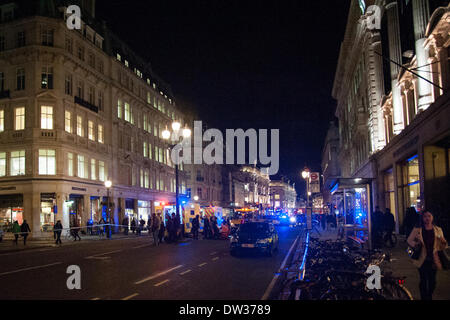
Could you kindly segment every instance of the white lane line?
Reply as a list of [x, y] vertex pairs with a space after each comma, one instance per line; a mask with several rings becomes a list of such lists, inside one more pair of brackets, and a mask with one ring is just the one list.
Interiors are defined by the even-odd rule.
[[154, 285], [156, 287], [157, 287], [170, 281], [171, 280], [167, 279]]
[[199, 264], [198, 267], [201, 267], [207, 264], [206, 261], [205, 263]]
[[219, 257], [215, 257], [211, 260], [214, 261], [215, 261], [219, 259]]
[[115, 253], [121, 252], [123, 250], [117, 250], [113, 251], [99, 254], [97, 254], [90, 256], [84, 258], [86, 259], [90, 259], [94, 258], [94, 259], [99, 257]]
[[181, 273], [180, 274], [180, 275], [184, 275], [192, 271], [191, 269], [185, 271]]
[[122, 299], [120, 300], [129, 300], [133, 298], [134, 297], [138, 296], [140, 294], [137, 293], [135, 293]]
[[150, 244], [144, 244], [146, 245], [142, 245], [134, 247], [132, 248], [135, 249], [146, 247], [151, 246]]
[[140, 284], [151, 280], [166, 274], [172, 271], [180, 268], [184, 266], [183, 265], [179, 265], [177, 266], [172, 268], [161, 272], [143, 279], [139, 281], [135, 282], [135, 284]]
[[7, 272], [0, 273], [0, 276], [17, 273], [19, 272], [31, 270], [48, 267], [58, 265], [63, 263], [61, 262], [58, 262], [54, 263], [45, 265], [37, 266], [21, 269], [16, 270]]
[[100, 298], [97, 297], [97, 298], [90, 299], [93, 301], [100, 300]]
[[[274, 276], [274, 277], [270, 283], [261, 299], [262, 300], [266, 300], [268, 299], [271, 292], [276, 283], [279, 276], [279, 272]], [[282, 264], [279, 269], [279, 271], [283, 269], [284, 269], [288, 259], [292, 251], [296, 244], [299, 239], [300, 235], [298, 235], [296, 239], [290, 248], [282, 263]]]
[[218, 253], [216, 251], [211, 253], [210, 254], [210, 255], [214, 255]]

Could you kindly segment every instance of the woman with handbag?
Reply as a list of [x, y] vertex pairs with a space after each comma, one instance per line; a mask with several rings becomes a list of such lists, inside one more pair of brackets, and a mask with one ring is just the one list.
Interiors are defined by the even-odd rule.
[[420, 278], [420, 282], [419, 286], [422, 300], [432, 300], [432, 295], [436, 285], [436, 276], [437, 270], [442, 270], [444, 261], [440, 261], [445, 259], [445, 250], [447, 246], [447, 242], [444, 237], [442, 229], [434, 225], [433, 220], [433, 216], [429, 211], [425, 211], [421, 214], [420, 221], [420, 227], [414, 228], [409, 236], [407, 241], [409, 245], [419, 251], [420, 253], [417, 258], [413, 257], [413, 264], [418, 267]]

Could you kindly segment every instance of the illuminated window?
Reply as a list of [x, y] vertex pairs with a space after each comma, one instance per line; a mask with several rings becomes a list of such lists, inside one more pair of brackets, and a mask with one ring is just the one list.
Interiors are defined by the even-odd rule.
[[117, 112], [118, 118], [120, 118], [121, 120], [122, 116], [122, 104], [121, 100], [118, 100], [117, 107]]
[[70, 111], [65, 111], [65, 131], [69, 133], [72, 133], [72, 125], [71, 121], [72, 119], [71, 115], [72, 115]]
[[103, 125], [98, 125], [98, 142], [103, 144], [104, 142], [104, 136], [103, 129]]
[[68, 172], [68, 176], [73, 176], [73, 153], [68, 153], [67, 156], [68, 154], [67, 162]]
[[143, 155], [146, 159], [148, 156], [147, 142], [144, 141], [143, 144]]
[[3, 132], [4, 130], [4, 110], [0, 110], [0, 132]]
[[43, 68], [42, 66], [41, 81], [41, 88], [44, 89], [53, 89], [53, 68], [50, 66], [44, 66]]
[[10, 175], [13, 176], [24, 175], [25, 173], [25, 150], [20, 150], [22, 151], [15, 151], [11, 152], [11, 162]]
[[144, 175], [145, 181], [145, 188], [148, 189], [149, 187], [149, 171], [150, 170], [146, 169], [144, 174], [145, 176]]
[[23, 68], [19, 68], [18, 70], [17, 68], [16, 79], [16, 90], [20, 91], [25, 89], [25, 69]]
[[152, 159], [152, 154], [153, 152], [151, 143], [149, 143], [148, 148], [149, 154], [149, 158]]
[[95, 141], [94, 126], [94, 125], [93, 121], [88, 121], [88, 136], [89, 140], [94, 141]]
[[41, 149], [39, 151], [39, 174], [42, 175], [55, 175], [56, 173], [56, 154], [55, 150]]
[[121, 55], [117, 53], [116, 57], [118, 61], [121, 61]]
[[85, 161], [85, 157], [81, 155], [78, 155], [78, 177], [81, 178], [85, 178], [85, 165], [86, 165]]
[[52, 130], [53, 128], [53, 107], [51, 106], [41, 106], [41, 129]]
[[84, 137], [84, 133], [83, 118], [81, 116], [77, 116], [77, 135], [81, 137]]
[[148, 130], [147, 116], [148, 115], [144, 113], [143, 118], [143, 130], [147, 132]]
[[91, 180], [95, 180], [97, 179], [96, 176], [96, 161], [95, 159], [91, 159]]
[[2, 177], [6, 176], [6, 152], [0, 152], [0, 177]]
[[147, 103], [150, 104], [151, 104], [151, 93], [149, 92], [147, 92]]
[[24, 130], [25, 128], [25, 107], [17, 107], [19, 108], [15, 108], [15, 130]]
[[124, 120], [130, 122], [131, 120], [130, 114], [131, 110], [130, 111], [130, 106], [126, 101], [125, 103], [125, 115]]
[[103, 161], [99, 161], [99, 180], [104, 182], [105, 180], [105, 165]]
[[141, 167], [140, 172], [140, 187], [143, 188], [144, 188], [144, 171]]

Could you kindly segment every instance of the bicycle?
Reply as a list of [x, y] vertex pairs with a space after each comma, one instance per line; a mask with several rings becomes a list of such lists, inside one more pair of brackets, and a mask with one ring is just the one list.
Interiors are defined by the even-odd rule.
[[63, 236], [65, 240], [72, 241], [70, 240], [75, 240], [75, 237], [74, 237], [71, 229], [68, 229], [64, 231], [64, 236]]

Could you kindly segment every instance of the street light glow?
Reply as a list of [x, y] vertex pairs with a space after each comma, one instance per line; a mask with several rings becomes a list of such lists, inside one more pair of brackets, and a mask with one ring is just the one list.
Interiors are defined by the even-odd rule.
[[302, 170], [302, 175], [303, 179], [307, 179], [309, 176], [309, 171], [304, 170], [303, 172]]
[[113, 183], [109, 180], [105, 181], [105, 187], [107, 188], [111, 188], [112, 184]]
[[197, 201], [199, 200], [199, 198], [196, 194], [196, 196], [194, 196], [194, 200]]
[[162, 133], [162, 138], [165, 140], [169, 140], [169, 139], [171, 135], [170, 131], [166, 128]]
[[175, 131], [179, 131], [181, 127], [181, 126], [180, 122], [176, 121], [175, 120], [172, 124], [172, 129]]
[[183, 136], [184, 138], [188, 138], [191, 137], [191, 130], [189, 128], [185, 127], [183, 130]]

